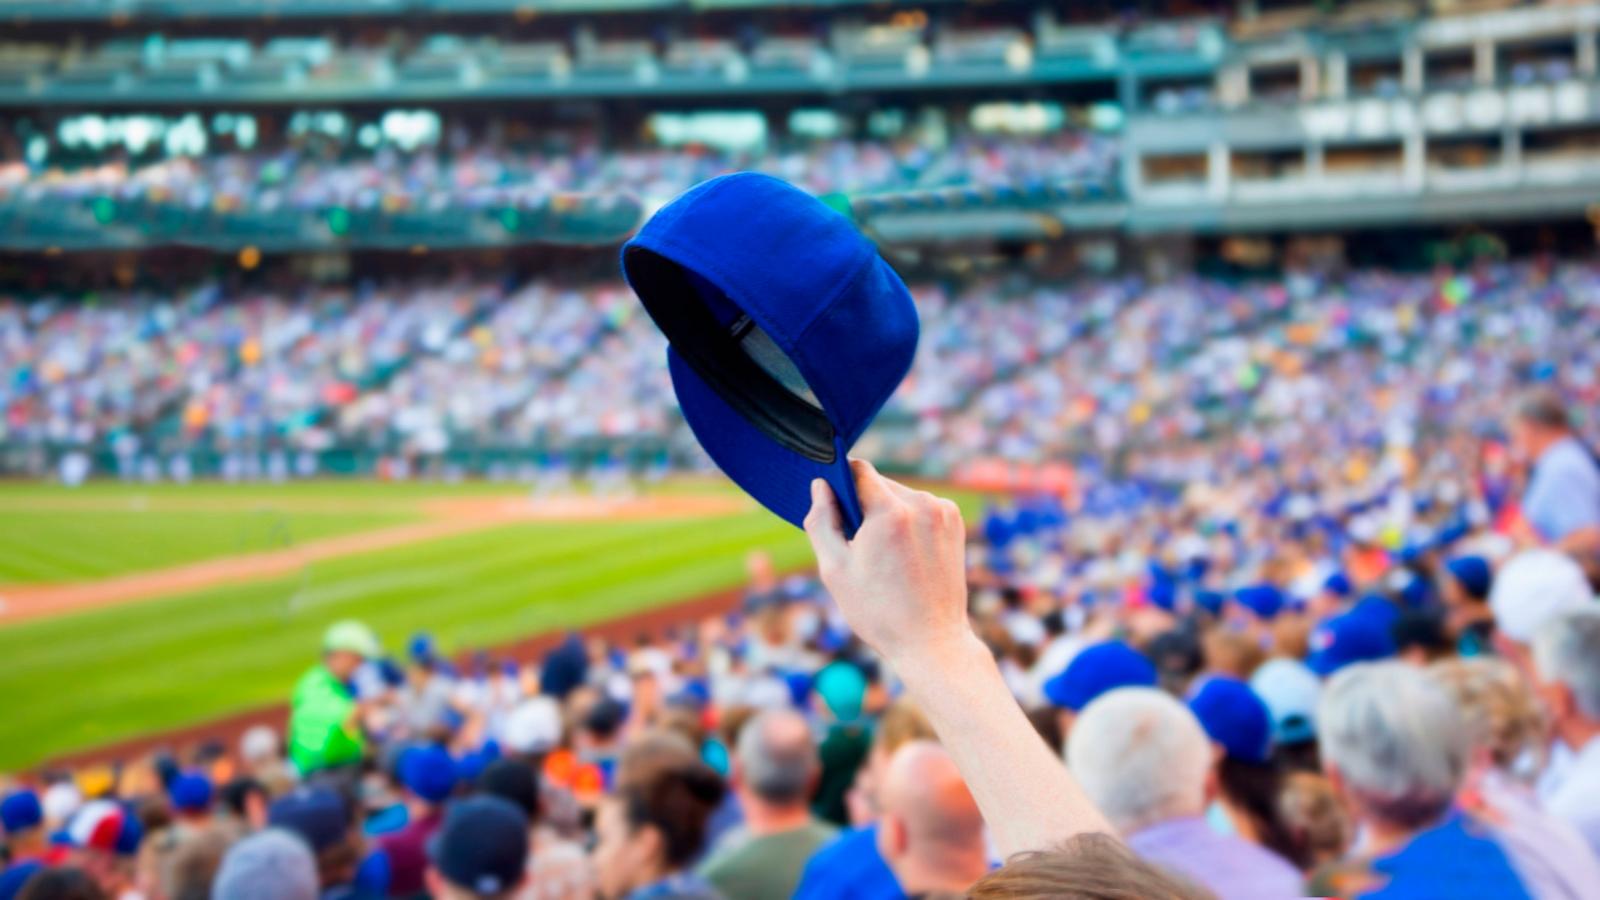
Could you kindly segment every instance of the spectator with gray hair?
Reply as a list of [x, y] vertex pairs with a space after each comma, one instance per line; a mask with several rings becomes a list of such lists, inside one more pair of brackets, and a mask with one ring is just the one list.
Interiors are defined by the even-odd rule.
[[1237, 836], [1219, 834], [1203, 818], [1209, 793], [1214, 792], [1212, 744], [1194, 714], [1179, 701], [1155, 688], [1129, 687], [1114, 690], [1091, 702], [1076, 720], [1067, 745], [1067, 764], [1097, 808], [1106, 816], [1140, 857], [1184, 875], [1225, 898], [1282, 898], [1301, 894], [1301, 874], [1281, 856]]
[[1530, 891], [1538, 898], [1577, 900], [1590, 895], [1600, 882], [1600, 863], [1572, 825], [1539, 808], [1532, 785], [1544, 758], [1544, 712], [1529, 681], [1510, 663], [1493, 657], [1473, 657], [1436, 663], [1428, 670], [1452, 695], [1464, 715], [1473, 744], [1465, 780], [1457, 802], [1463, 810], [1495, 824], [1505, 850]]
[[788, 897], [793, 895], [808, 858], [836, 835], [834, 827], [813, 817], [809, 803], [820, 774], [820, 760], [808, 722], [796, 712], [770, 709], [749, 720], [738, 735], [731, 780], [744, 821], [742, 832], [730, 836], [702, 867], [701, 874], [725, 897]]
[[1353, 816], [1358, 837], [1350, 858], [1313, 876], [1310, 887], [1313, 895], [1361, 896], [1385, 884], [1397, 896], [1529, 897], [1499, 840], [1482, 824], [1451, 808], [1463, 782], [1473, 739], [1452, 694], [1424, 671], [1396, 661], [1352, 665], [1336, 674], [1327, 685], [1318, 712], [1320, 754], [1331, 783]]
[[1561, 396], [1551, 389], [1541, 388], [1529, 392], [1518, 401], [1509, 429], [1516, 452], [1531, 467], [1521, 510], [1536, 539], [1593, 564], [1600, 555], [1600, 462], [1574, 431], [1568, 410]]
[[228, 900], [314, 900], [318, 895], [316, 863], [311, 850], [301, 838], [287, 831], [275, 828], [260, 832], [237, 843], [224, 856], [212, 887], [212, 896]]
[[1534, 638], [1533, 653], [1541, 697], [1549, 710], [1558, 742], [1570, 752], [1541, 787], [1542, 800], [1547, 811], [1575, 825], [1594, 852], [1600, 855], [1600, 610], [1590, 609], [1564, 614], [1544, 624]]

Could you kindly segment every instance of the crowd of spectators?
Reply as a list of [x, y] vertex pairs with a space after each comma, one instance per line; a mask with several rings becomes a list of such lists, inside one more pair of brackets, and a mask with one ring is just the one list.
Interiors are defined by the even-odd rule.
[[785, 143], [762, 150], [725, 151], [706, 146], [618, 148], [587, 140], [548, 153], [537, 148], [496, 147], [493, 142], [463, 139], [455, 148], [432, 146], [408, 152], [389, 145], [361, 153], [309, 145], [282, 149], [156, 158], [146, 162], [119, 159], [72, 167], [0, 162], [0, 200], [41, 201], [108, 197], [124, 201], [150, 201], [189, 209], [316, 212], [334, 208], [389, 211], [534, 207], [562, 194], [623, 195], [663, 201], [706, 179], [733, 171], [754, 170], [776, 175], [818, 194], [841, 192], [856, 194], [949, 188], [1111, 186], [1118, 171], [1115, 139], [1090, 132], [1066, 131], [1039, 137], [962, 135], [938, 144], [914, 138], [881, 141], [827, 140]]
[[[1394, 465], [1419, 467], [1417, 494], [1456, 497], [1463, 493], [1462, 473], [1497, 461], [1498, 445], [1471, 440], [1497, 427], [1506, 393], [1524, 381], [1559, 377], [1580, 405], [1600, 400], [1591, 335], [1600, 314], [1600, 270], [1588, 263], [1521, 263], [1417, 274], [1365, 271], [1240, 282], [1206, 279], [1085, 278], [1053, 285], [1025, 277], [913, 283], [923, 330], [917, 363], [862, 450], [875, 459], [944, 476], [977, 458], [1074, 462], [1089, 498], [1101, 507], [1191, 485], [1229, 507], [1278, 493], [1293, 511], [1394, 475]], [[586, 440], [667, 439], [667, 445], [689, 448], [661, 360], [664, 343], [618, 282], [570, 284], [460, 279], [305, 288], [298, 294], [205, 285], [167, 297], [140, 291], [102, 293], [92, 298], [0, 299], [0, 438], [12, 445], [112, 449], [122, 474], [169, 473], [192, 444], [245, 448], [234, 468], [263, 474], [274, 468], [266, 448], [284, 450], [284, 471], [315, 470], [315, 454], [335, 445], [373, 446], [421, 460], [473, 445], [561, 449]]]
[[[0, 878], [0, 897], [75, 897], [902, 897], [1592, 897], [1600, 879], [1600, 617], [1591, 580], [1600, 572], [1600, 463], [1589, 448], [1600, 271], [1586, 265], [1526, 263], [1417, 277], [1370, 272], [1239, 286], [1204, 280], [967, 286], [972, 301], [922, 287], [923, 353], [895, 406], [915, 419], [923, 452], [1073, 460], [1071, 483], [993, 500], [961, 533], [950, 508], [857, 467], [866, 520], [853, 542], [842, 540], [824, 487], [808, 524], [821, 577], [781, 576], [757, 556], [740, 609], [620, 643], [574, 634], [533, 662], [451, 657], [424, 634], [393, 655], [359, 622], [330, 626], [320, 659], [295, 686], [286, 727], [256, 729], [241, 739], [22, 780], [0, 802], [9, 867]], [[591, 379], [596, 398], [614, 393], [632, 327], [620, 301], [538, 285], [487, 295], [469, 285], [411, 310], [369, 297], [372, 328], [428, 347], [421, 365], [449, 366], [461, 336], [481, 352], [551, 352], [530, 364]], [[11, 328], [59, 329], [78, 317], [108, 331], [116, 313], [30, 316], [18, 305]], [[408, 400], [455, 377], [448, 368], [360, 395]], [[583, 353], [585, 324], [601, 321], [618, 354]], [[253, 313], [282, 324], [317, 307], [309, 303]], [[332, 339], [337, 330], [306, 325], [295, 344]]]

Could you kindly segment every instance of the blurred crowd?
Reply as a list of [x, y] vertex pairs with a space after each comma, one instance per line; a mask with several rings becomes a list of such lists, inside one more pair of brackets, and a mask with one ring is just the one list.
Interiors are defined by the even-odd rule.
[[[1119, 837], [1004, 859], [951, 733], [938, 733], [894, 666], [863, 643], [819, 581], [777, 573], [757, 555], [739, 609], [620, 642], [573, 634], [532, 662], [446, 652], [424, 633], [390, 649], [358, 621], [330, 625], [318, 660], [294, 687], [286, 726], [96, 767], [43, 772], [8, 787], [0, 808], [10, 866], [0, 876], [0, 898], [605, 897], [609, 898], [1174, 897], [1596, 897], [1600, 872], [1600, 464], [1592, 449], [1600, 268], [1532, 261], [1414, 275], [1367, 272], [1239, 285], [1192, 278], [1162, 284], [1104, 278], [1050, 288], [1027, 280], [916, 288], [925, 330], [916, 367], [885, 417], [910, 419], [912, 438], [882, 449], [948, 460], [1070, 461], [1068, 478], [997, 494], [969, 523], [965, 565], [970, 626], [1033, 728]], [[48, 383], [69, 398], [93, 377], [120, 406], [162, 395], [161, 372], [218, 378], [217, 395], [253, 397], [292, 370], [338, 372], [347, 353], [373, 373], [408, 352], [416, 362], [362, 385], [335, 411], [361, 427], [417, 412], [435, 394], [453, 421], [471, 421], [482, 401], [496, 427], [571, 428], [591, 416], [670, 413], [654, 330], [630, 316], [620, 288], [420, 287], [414, 301], [375, 290], [307, 298], [3, 308], [0, 350], [29, 358], [5, 389]], [[141, 375], [131, 333], [169, 354], [198, 338], [163, 340], [160, 321], [227, 336], [191, 351], [193, 366]], [[59, 379], [43, 375], [72, 349], [91, 360]], [[121, 349], [84, 354], [90, 340]]]
[[709, 177], [741, 170], [762, 171], [784, 178], [814, 193], [869, 193], [938, 188], [1038, 187], [1080, 184], [1110, 186], [1118, 173], [1116, 140], [1090, 132], [1067, 131], [1035, 138], [962, 136], [937, 144], [912, 138], [880, 141], [820, 140], [781, 145], [763, 150], [734, 152], [705, 147], [619, 149], [589, 140], [551, 152], [464, 139], [447, 147], [429, 147], [407, 152], [389, 145], [361, 153], [307, 145], [276, 150], [165, 157], [142, 163], [119, 159], [71, 168], [0, 161], [0, 197], [31, 201], [109, 197], [123, 201], [145, 201], [201, 210], [320, 211], [335, 208], [389, 211], [536, 207], [561, 194], [619, 194], [666, 199]]
[[[1188, 276], [1159, 283], [1136, 277], [1088, 278], [1053, 284], [1018, 274], [953, 283], [914, 282], [923, 332], [914, 368], [861, 449], [866, 455], [928, 474], [947, 475], [976, 459], [1071, 463], [1086, 499], [1103, 506], [1190, 490], [1211, 491], [1230, 506], [1281, 492], [1296, 506], [1393, 476], [1398, 465], [1420, 468], [1424, 492], [1462, 493], [1461, 473], [1497, 463], [1495, 444], [1476, 440], [1495, 431], [1508, 393], [1522, 383], [1557, 379], [1584, 411], [1600, 397], [1592, 335], [1600, 320], [1600, 268], [1584, 262], [1518, 262], [1410, 275], [1374, 270], [1237, 282]], [[316, 454], [333, 446], [382, 446], [416, 461], [476, 446], [564, 448], [586, 440], [685, 439], [662, 359], [665, 344], [619, 283], [568, 284], [464, 279], [303, 288], [300, 292], [226, 290], [213, 282], [172, 296], [129, 290], [84, 298], [0, 299], [0, 442], [112, 453], [125, 478], [190, 470], [187, 446], [239, 447], [231, 472], [315, 472]], [[1593, 438], [1596, 422], [1582, 415], [1576, 426]]]

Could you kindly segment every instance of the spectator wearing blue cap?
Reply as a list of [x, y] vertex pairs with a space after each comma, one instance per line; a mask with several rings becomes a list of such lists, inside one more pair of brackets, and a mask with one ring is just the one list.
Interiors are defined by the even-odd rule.
[[[1067, 764], [1097, 808], [1109, 819], [1137, 855], [1189, 877], [1223, 898], [1274, 900], [1301, 895], [1302, 876], [1287, 860], [1239, 835], [1222, 833], [1209, 826], [1204, 814], [1215, 754], [1205, 731], [1193, 713], [1170, 695], [1152, 688], [1130, 687], [1108, 692], [1085, 708], [1068, 741]], [[1229, 742], [1254, 752], [1256, 741], [1241, 734], [1229, 734]], [[1209, 707], [1216, 695], [1207, 695], [1204, 705]]]
[[399, 779], [404, 791], [408, 823], [397, 831], [378, 838], [376, 843], [389, 857], [391, 876], [390, 888], [393, 896], [410, 896], [424, 889], [428, 862], [427, 844], [444, 822], [444, 803], [455, 790], [458, 774], [457, 763], [448, 752], [437, 746], [410, 747], [401, 753], [397, 765]]
[[214, 794], [212, 782], [205, 774], [193, 770], [180, 773], [167, 787], [168, 799], [179, 824], [191, 829], [203, 828], [210, 821]]
[[268, 808], [268, 825], [297, 835], [310, 848], [316, 863], [317, 879], [321, 896], [352, 896], [365, 859], [365, 843], [345, 798], [332, 788], [320, 785], [301, 786], [277, 799]]
[[1280, 815], [1278, 805], [1281, 782], [1276, 768], [1272, 763], [1272, 722], [1269, 707], [1244, 681], [1227, 676], [1205, 677], [1190, 695], [1187, 704], [1212, 742], [1216, 758], [1214, 769], [1217, 794], [1207, 811], [1208, 822], [1219, 832], [1235, 834], [1291, 859], [1298, 850]]
[[444, 662], [431, 635], [419, 632], [408, 642], [408, 661], [403, 684], [397, 692], [395, 708], [399, 711], [405, 734], [414, 740], [438, 740], [448, 732], [454, 707], [452, 702], [455, 683], [445, 671]]
[[462, 800], [453, 805], [429, 847], [430, 863], [425, 878], [428, 895], [436, 900], [497, 900], [514, 897], [525, 880], [529, 853], [527, 817], [514, 804], [500, 797], [478, 796]]
[[1224, 624], [1258, 642], [1265, 642], [1271, 623], [1285, 610], [1287, 599], [1283, 591], [1275, 585], [1268, 583], [1260, 583], [1243, 587], [1234, 592], [1223, 610]]
[[47, 851], [43, 806], [37, 793], [30, 789], [19, 789], [7, 794], [0, 802], [0, 827], [3, 827], [5, 846], [11, 860], [16, 861], [39, 858]]
[[1320, 753], [1331, 784], [1353, 816], [1360, 839], [1349, 859], [1312, 877], [1310, 894], [1321, 896], [1442, 897], [1525, 898], [1531, 896], [1491, 829], [1452, 809], [1464, 779], [1472, 742], [1465, 719], [1454, 698], [1438, 681], [1414, 666], [1391, 661], [1351, 665], [1340, 670], [1327, 684], [1318, 713]]
[[1073, 720], [1080, 711], [1100, 695], [1119, 687], [1134, 686], [1155, 687], [1159, 682], [1158, 672], [1148, 658], [1122, 641], [1107, 641], [1086, 647], [1073, 657], [1064, 670], [1044, 684], [1044, 696], [1058, 711], [1061, 732], [1064, 740], [1070, 737]]
[[1464, 655], [1482, 655], [1490, 650], [1494, 626], [1494, 613], [1488, 602], [1493, 581], [1493, 572], [1488, 560], [1481, 556], [1468, 555], [1453, 558], [1445, 562], [1439, 584], [1439, 591], [1447, 616], [1447, 622], [1459, 650]]
[[1359, 606], [1350, 611], [1331, 618], [1318, 625], [1309, 636], [1309, 652], [1306, 663], [1313, 672], [1325, 678], [1352, 664], [1386, 659], [1394, 655], [1396, 649], [1391, 632], [1391, 623], [1381, 614], [1365, 612]]

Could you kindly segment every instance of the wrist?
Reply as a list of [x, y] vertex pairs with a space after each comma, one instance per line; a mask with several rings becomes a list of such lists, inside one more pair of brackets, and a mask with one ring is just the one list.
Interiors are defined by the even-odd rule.
[[988, 647], [969, 628], [942, 640], [926, 641], [901, 649], [886, 660], [892, 669], [909, 690], [918, 691], [927, 688], [938, 689], [941, 685], [970, 680], [973, 676], [986, 670], [995, 670], [993, 657]]

